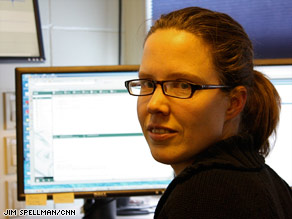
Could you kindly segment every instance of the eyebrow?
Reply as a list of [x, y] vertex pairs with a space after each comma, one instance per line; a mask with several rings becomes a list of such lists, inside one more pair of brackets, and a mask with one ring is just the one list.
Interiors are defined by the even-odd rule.
[[[175, 73], [170, 73], [168, 76], [170, 77], [167, 79], [172, 80], [178, 80], [176, 79], [186, 80], [193, 83], [199, 83], [203, 84], [206, 83], [206, 80], [196, 75], [194, 75], [189, 73], [177, 72], [173, 72]], [[140, 77], [145, 78], [152, 78], [153, 76], [152, 74], [141, 72], [139, 72], [139, 79]]]

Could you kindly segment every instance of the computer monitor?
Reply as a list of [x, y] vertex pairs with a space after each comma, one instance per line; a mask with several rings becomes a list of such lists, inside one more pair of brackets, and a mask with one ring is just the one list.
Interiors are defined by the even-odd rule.
[[41, 62], [45, 60], [45, 54], [43, 45], [42, 32], [39, 11], [38, 1], [36, 0], [21, 1], [0, 1], [0, 13], [1, 17], [0, 22], [0, 62], [22, 62], [20, 61], [29, 62]]
[[50, 199], [54, 193], [74, 193], [75, 198], [88, 198], [122, 196], [161, 194], [173, 178], [173, 170], [168, 165], [160, 164], [153, 159], [137, 119], [136, 106], [136, 97], [130, 96], [125, 88], [124, 81], [138, 77], [138, 66], [76, 66], [74, 67], [36, 67], [16, 68], [17, 141], [17, 156], [18, 200], [24, 200], [27, 194], [46, 194]]
[[270, 153], [266, 159], [266, 163], [272, 167], [292, 188], [292, 128], [292, 64], [286, 63], [288, 64], [277, 63], [274, 59], [272, 63], [265, 63], [259, 64], [259, 62], [256, 62], [255, 69], [265, 74], [269, 78], [276, 88], [281, 98], [281, 109], [279, 126], [277, 127], [277, 131], [276, 140], [273, 135], [270, 140], [273, 144], [275, 139], [275, 145], [274, 143]]

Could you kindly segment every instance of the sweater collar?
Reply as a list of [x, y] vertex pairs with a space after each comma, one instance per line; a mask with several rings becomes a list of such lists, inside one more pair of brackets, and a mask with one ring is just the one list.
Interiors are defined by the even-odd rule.
[[255, 170], [260, 169], [264, 166], [265, 162], [264, 158], [260, 155], [258, 151], [254, 149], [254, 145], [252, 136], [243, 134], [244, 135], [237, 135], [220, 141], [194, 157], [194, 161], [192, 165], [188, 167], [177, 176], [184, 176], [184, 175], [202, 168], [206, 168], [215, 166], [219, 167], [221, 166], [227, 168], [243, 170]]

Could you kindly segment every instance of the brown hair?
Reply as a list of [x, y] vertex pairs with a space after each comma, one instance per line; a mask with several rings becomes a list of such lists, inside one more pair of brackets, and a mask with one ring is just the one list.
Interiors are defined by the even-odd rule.
[[172, 29], [183, 30], [194, 34], [204, 40], [211, 48], [213, 63], [219, 75], [219, 78], [222, 84], [234, 87], [241, 85], [246, 86], [248, 93], [247, 102], [241, 116], [240, 130], [238, 134], [244, 133], [248, 133], [253, 136], [256, 148], [262, 155], [267, 156], [270, 150], [270, 144], [268, 139], [271, 134], [276, 132], [276, 128], [279, 120], [280, 106], [280, 98], [275, 88], [269, 80], [260, 72], [253, 70], [253, 49], [251, 41], [240, 24], [226, 14], [213, 11], [197, 7], [190, 7], [174, 11], [161, 17], [153, 25], [148, 33], [146, 39], [158, 29]]

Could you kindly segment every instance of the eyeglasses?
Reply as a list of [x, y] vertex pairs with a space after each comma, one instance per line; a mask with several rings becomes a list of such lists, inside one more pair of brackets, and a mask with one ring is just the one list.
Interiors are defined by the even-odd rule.
[[135, 80], [131, 80], [125, 81], [125, 85], [130, 95], [137, 96], [143, 96], [152, 95], [155, 91], [157, 84], [160, 84], [162, 88], [164, 95], [176, 98], [184, 99], [191, 98], [196, 90], [211, 89], [229, 88], [231, 86], [219, 85], [199, 85], [191, 83], [184, 81], [177, 81], [173, 80], [163, 81], [158, 81], [147, 79], [133, 79]]

